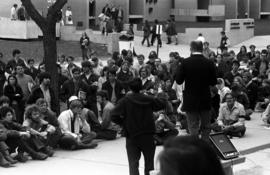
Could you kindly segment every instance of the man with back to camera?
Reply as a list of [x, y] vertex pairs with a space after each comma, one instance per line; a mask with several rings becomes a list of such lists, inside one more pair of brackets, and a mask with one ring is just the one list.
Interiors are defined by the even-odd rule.
[[142, 90], [142, 82], [140, 78], [134, 78], [129, 85], [132, 92], [121, 99], [115, 107], [111, 112], [112, 121], [113, 121], [117, 124], [122, 125], [125, 134], [126, 140], [126, 147], [129, 164], [129, 175], [139, 175], [139, 162], [141, 154], [143, 152], [145, 163], [145, 175], [149, 175], [149, 171], [153, 170], [154, 168], [155, 142], [154, 144], [155, 124], [153, 114], [154, 111], [157, 111], [165, 108], [166, 104], [165, 100], [160, 99], [145, 95], [139, 92]]
[[210, 86], [213, 86], [217, 84], [216, 73], [214, 63], [204, 57], [202, 53], [203, 49], [203, 43], [200, 41], [192, 41], [190, 45], [191, 56], [183, 61], [183, 63], [178, 67], [175, 80], [179, 84], [185, 83], [185, 87], [183, 93], [183, 101], [182, 110], [186, 112], [187, 116], [188, 128], [191, 135], [199, 136], [200, 133], [202, 139], [207, 140], [210, 132], [210, 117], [211, 101]]

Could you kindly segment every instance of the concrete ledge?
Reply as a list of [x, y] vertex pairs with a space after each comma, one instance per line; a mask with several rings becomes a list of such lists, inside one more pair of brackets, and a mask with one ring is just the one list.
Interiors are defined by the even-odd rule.
[[85, 30], [81, 30], [77, 31], [75, 26], [62, 26], [61, 29], [61, 40], [68, 41], [78, 41], [78, 43], [83, 32], [86, 32], [89, 37], [91, 42], [97, 43], [99, 44], [103, 44], [107, 46], [107, 52], [111, 54], [116, 51], [119, 51], [119, 45], [118, 43], [120, 34], [118, 33], [111, 33], [107, 35], [109, 36], [102, 35], [101, 32], [94, 31], [90, 29]]

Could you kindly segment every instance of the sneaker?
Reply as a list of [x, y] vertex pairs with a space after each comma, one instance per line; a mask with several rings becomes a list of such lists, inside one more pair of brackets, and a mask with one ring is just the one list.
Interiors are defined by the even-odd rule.
[[48, 158], [48, 155], [45, 154], [40, 152], [37, 152], [31, 155], [31, 156], [33, 160], [44, 160]]
[[26, 156], [22, 153], [18, 153], [16, 157], [15, 155], [15, 159], [19, 161], [19, 162], [26, 163], [24, 162], [28, 161], [28, 157]]

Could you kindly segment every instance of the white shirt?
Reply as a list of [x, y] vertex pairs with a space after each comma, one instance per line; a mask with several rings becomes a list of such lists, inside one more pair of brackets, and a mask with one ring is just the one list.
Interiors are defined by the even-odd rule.
[[[65, 14], [66, 18], [66, 24], [73, 24], [72, 15], [72, 11], [70, 10], [66, 10]], [[70, 17], [71, 20], [69, 20]]]
[[202, 36], [197, 36], [199, 37], [195, 40], [200, 41], [203, 43], [205, 42], [205, 38]]
[[15, 7], [12, 7], [11, 10], [11, 19], [15, 19], [16, 21], [17, 17], [17, 12]]
[[76, 117], [74, 125], [74, 133], [71, 132], [71, 120], [74, 116], [75, 117], [72, 111], [70, 109], [62, 112], [58, 118], [58, 123], [59, 121], [60, 128], [63, 134], [70, 135], [76, 138], [77, 136], [80, 132], [81, 131], [85, 133], [90, 133], [90, 125], [85, 121], [87, 120], [83, 121], [79, 118], [81, 117]]

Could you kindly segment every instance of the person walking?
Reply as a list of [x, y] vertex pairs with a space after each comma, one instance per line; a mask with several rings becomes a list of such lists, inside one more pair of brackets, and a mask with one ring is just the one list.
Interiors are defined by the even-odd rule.
[[143, 27], [143, 33], [144, 31], [143, 39], [141, 43], [142, 43], [143, 46], [146, 39], [147, 42], [147, 47], [151, 47], [150, 46], [149, 38], [150, 34], [151, 31], [150, 26], [147, 19], [146, 21], [145, 19], [145, 23]]
[[158, 25], [160, 25], [158, 20], [156, 19], [155, 18], [155, 22], [153, 26], [152, 27], [151, 33], [152, 33], [151, 43], [152, 47], [154, 43], [156, 38], [157, 38], [159, 47], [163, 46], [162, 45], [162, 42], [160, 36], [161, 38], [160, 34], [155, 33], [158, 32], [156, 30]]
[[126, 147], [129, 165], [129, 175], [139, 175], [139, 161], [142, 153], [143, 153], [145, 162], [145, 175], [149, 175], [149, 171], [154, 170], [154, 163], [155, 145], [154, 140], [155, 128], [155, 124], [153, 114], [154, 111], [158, 111], [165, 108], [166, 104], [165, 100], [160, 99], [142, 94], [140, 92], [142, 89], [142, 81], [140, 78], [136, 78], [130, 82], [130, 88], [132, 92], [120, 100], [113, 110], [111, 111], [111, 115], [112, 121], [119, 125], [123, 125], [123, 128], [126, 139]]
[[209, 60], [203, 56], [203, 45], [201, 41], [192, 41], [190, 45], [191, 55], [189, 58], [183, 60], [183, 63], [178, 67], [175, 80], [179, 84], [185, 82], [185, 86], [183, 94], [183, 100], [182, 111], [185, 111], [187, 115], [188, 128], [191, 135], [199, 136], [200, 134], [202, 139], [208, 141], [208, 137], [210, 132], [210, 117], [211, 101], [210, 86], [213, 86], [217, 84], [216, 73], [214, 63]]
[[168, 19], [167, 22], [165, 29], [166, 35], [167, 33], [167, 38], [168, 40], [166, 44], [171, 44], [172, 40], [172, 36], [173, 37], [175, 38], [175, 42], [176, 46], [178, 44], [178, 40], [177, 35], [175, 24], [171, 19]]

